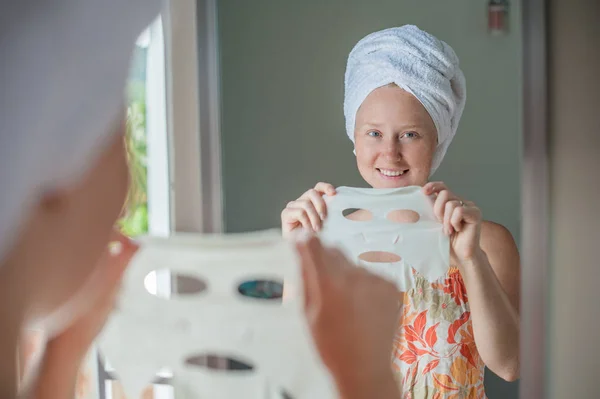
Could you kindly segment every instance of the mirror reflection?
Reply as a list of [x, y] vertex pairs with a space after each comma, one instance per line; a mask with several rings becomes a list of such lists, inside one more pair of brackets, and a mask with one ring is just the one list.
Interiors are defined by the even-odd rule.
[[[244, 3], [224, 0], [219, 2], [219, 39], [221, 87], [221, 130], [225, 231], [240, 232], [280, 226], [285, 234], [302, 228], [318, 232], [328, 216], [323, 195], [333, 195], [339, 186], [386, 188], [421, 186], [434, 200], [434, 209], [451, 241], [451, 267], [443, 278], [433, 282], [417, 277], [413, 288], [404, 294], [402, 316], [393, 350], [393, 366], [407, 396], [417, 397], [517, 398], [518, 360], [519, 253], [520, 232], [521, 44], [518, 1], [495, 15], [487, 2], [404, 2], [400, 1], [284, 3], [264, 0]], [[344, 217], [353, 220], [369, 219], [369, 210], [358, 209]], [[370, 261], [388, 262], [387, 258]]]

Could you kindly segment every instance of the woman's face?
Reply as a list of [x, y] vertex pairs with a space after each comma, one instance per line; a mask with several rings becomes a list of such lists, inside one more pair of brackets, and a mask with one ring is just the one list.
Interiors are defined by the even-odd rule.
[[126, 150], [124, 142], [125, 123], [120, 123], [112, 134], [111, 141], [89, 170], [71, 187], [48, 194], [34, 211], [17, 246], [15, 265], [26, 270], [27, 284], [32, 290], [28, 317], [42, 317], [55, 310], [73, 296], [89, 280], [97, 266], [107, 246], [115, 223], [122, 211], [129, 185], [129, 175]]
[[394, 85], [387, 85], [372, 91], [362, 104], [357, 113], [355, 127], [355, 145], [357, 164], [360, 173], [366, 182], [374, 188], [395, 188], [415, 185], [423, 186], [429, 178], [433, 156], [437, 145], [437, 132], [431, 117], [423, 106], [413, 95]]

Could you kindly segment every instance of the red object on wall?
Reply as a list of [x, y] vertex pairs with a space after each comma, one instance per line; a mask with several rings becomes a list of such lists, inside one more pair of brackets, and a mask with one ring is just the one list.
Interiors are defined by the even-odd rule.
[[506, 33], [507, 31], [508, 2], [505, 0], [490, 0], [488, 7], [488, 28], [490, 33], [495, 35], [500, 34]]

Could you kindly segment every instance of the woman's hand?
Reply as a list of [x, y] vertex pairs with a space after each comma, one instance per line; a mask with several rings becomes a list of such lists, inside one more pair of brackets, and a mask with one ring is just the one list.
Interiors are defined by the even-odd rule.
[[48, 342], [48, 349], [52, 349], [55, 353], [67, 361], [71, 359], [76, 362], [84, 358], [95, 338], [100, 333], [114, 306], [123, 273], [138, 248], [132, 241], [118, 232], [114, 232], [110, 242], [110, 246], [106, 251], [99, 263], [94, 275], [93, 288], [90, 293], [92, 306], [79, 318], [74, 321], [67, 329]]
[[126, 268], [138, 247], [130, 240], [118, 232], [114, 232], [108, 248], [99, 262], [93, 276], [94, 280], [89, 291], [91, 307], [71, 324], [66, 330], [49, 340], [36, 378], [28, 388], [24, 397], [30, 399], [46, 399], [71, 398], [75, 397], [76, 384], [81, 364], [95, 339], [102, 329], [115, 304], [120, 281]]
[[423, 188], [424, 194], [435, 196], [434, 205], [434, 212], [437, 217], [443, 224], [445, 233], [451, 237], [451, 257], [460, 264], [470, 261], [481, 254], [482, 250], [480, 244], [482, 218], [482, 214], [480, 210], [473, 202], [463, 200], [450, 191], [444, 182], [431, 182], [426, 184]]
[[286, 207], [281, 213], [282, 229], [284, 236], [301, 227], [310, 232], [316, 232], [320, 231], [323, 222], [327, 216], [327, 207], [322, 195], [332, 196], [336, 194], [336, 190], [331, 184], [325, 183], [318, 183], [314, 188], [309, 190], [296, 200], [288, 203]]
[[336, 382], [342, 398], [400, 398], [398, 387], [393, 377], [390, 358], [392, 350], [392, 345], [403, 297], [394, 284], [352, 264], [337, 250], [324, 248], [317, 238], [312, 237], [296, 244], [301, 259], [306, 303], [306, 315], [314, 341], [324, 363], [331, 372]]

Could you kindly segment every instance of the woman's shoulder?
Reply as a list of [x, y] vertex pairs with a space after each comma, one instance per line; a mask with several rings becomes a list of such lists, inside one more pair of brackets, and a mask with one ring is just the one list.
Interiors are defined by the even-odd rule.
[[514, 245], [516, 246], [514, 238], [512, 234], [504, 225], [488, 220], [483, 220], [481, 227], [481, 246], [492, 247]]
[[481, 233], [481, 239], [480, 243], [481, 247], [487, 255], [491, 258], [501, 257], [505, 259], [518, 258], [518, 249], [512, 233], [503, 225], [492, 221], [485, 220], [482, 222]]
[[509, 239], [514, 241], [512, 234], [504, 225], [492, 221], [486, 220], [482, 220], [482, 227], [481, 232], [482, 238], [486, 236], [491, 239], [498, 240], [505, 240]]

